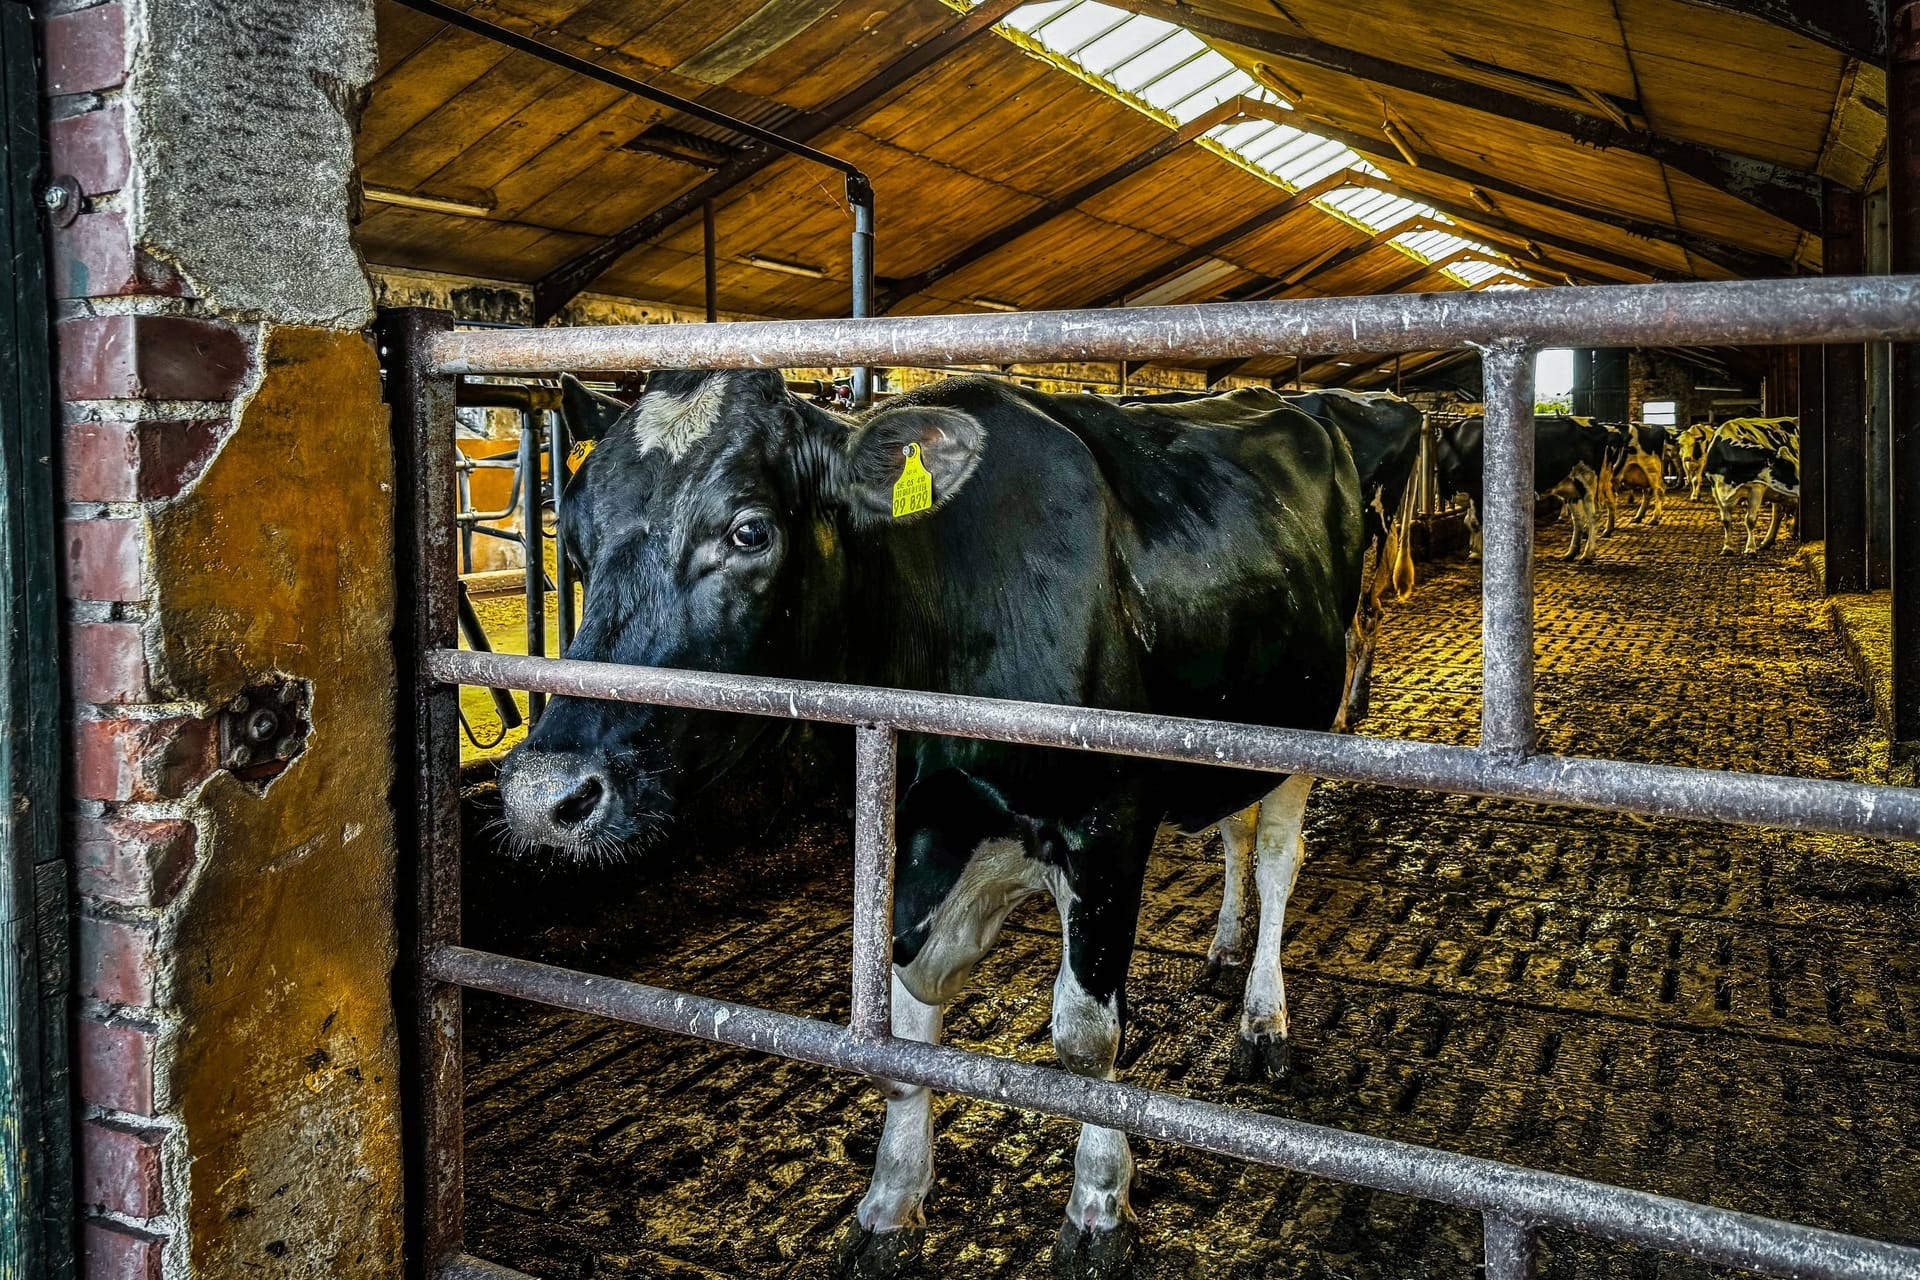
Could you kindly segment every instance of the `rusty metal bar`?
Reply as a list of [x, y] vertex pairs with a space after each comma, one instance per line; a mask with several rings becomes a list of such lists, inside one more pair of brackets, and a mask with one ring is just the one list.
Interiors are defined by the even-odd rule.
[[1920, 789], [1545, 755], [1521, 757], [1467, 747], [917, 691], [441, 649], [425, 655], [423, 674], [449, 683], [541, 690], [555, 694], [838, 723], [888, 725], [901, 730], [1244, 768], [1610, 811], [1907, 840], [1920, 839]]
[[852, 992], [850, 1024], [854, 1036], [875, 1041], [891, 1036], [891, 998], [893, 929], [892, 906], [896, 805], [897, 735], [891, 727], [862, 724], [856, 727]]
[[575, 634], [575, 599], [572, 568], [567, 557], [562, 516], [564, 493], [569, 476], [568, 465], [573, 444], [565, 413], [556, 411], [551, 414], [548, 452], [555, 518], [555, 567], [553, 580], [556, 597], [556, 644], [559, 654], [564, 655]]
[[1499, 1213], [1489, 1212], [1483, 1214], [1484, 1280], [1532, 1280], [1536, 1273], [1535, 1254], [1535, 1233], [1531, 1226]]
[[[522, 411], [519, 457], [522, 537], [524, 556], [525, 653], [534, 656], [546, 655], [544, 535], [540, 496], [540, 466], [542, 454], [540, 416], [532, 411]], [[546, 696], [538, 692], [529, 692], [527, 719], [530, 727], [537, 724], [545, 708]]]
[[869, 1041], [838, 1025], [454, 946], [434, 954], [430, 971], [441, 981], [878, 1078], [915, 1084], [1118, 1129], [1148, 1138], [1386, 1191], [1474, 1209], [1505, 1219], [1570, 1228], [1610, 1240], [1681, 1253], [1709, 1262], [1809, 1280], [1891, 1280], [1911, 1277], [1920, 1263], [1919, 1250], [1485, 1159], [1379, 1138], [947, 1047], [893, 1038]]
[[456, 502], [453, 380], [432, 370], [431, 341], [452, 328], [452, 315], [420, 308], [383, 312], [378, 336], [387, 376], [396, 471], [412, 491], [395, 505], [395, 581], [400, 608], [394, 629], [397, 686], [395, 807], [402, 885], [412, 881], [414, 912], [402, 914], [401, 1024], [415, 1033], [402, 1041], [405, 1069], [416, 1104], [406, 1112], [408, 1276], [431, 1277], [442, 1261], [462, 1253], [463, 1227], [462, 992], [428, 974], [427, 959], [437, 949], [458, 943], [460, 935], [460, 831], [458, 791], [459, 689], [436, 681], [423, 670], [424, 655], [457, 644]]
[[1536, 346], [1761, 345], [1777, 342], [1855, 342], [1920, 339], [1920, 276], [1797, 279], [1403, 295], [1044, 312], [743, 322], [725, 325], [664, 325], [457, 331], [439, 337], [433, 351], [441, 372], [529, 373], [657, 368], [787, 368], [863, 364], [963, 364], [1082, 360], [1227, 359], [1245, 356], [1444, 350], [1517, 338]]
[[1483, 351], [1485, 417], [1483, 502], [1479, 513], [1483, 537], [1482, 602], [1483, 691], [1480, 745], [1485, 750], [1518, 756], [1530, 755], [1536, 738], [1534, 695], [1533, 520], [1535, 486], [1532, 348], [1518, 341], [1502, 340]]
[[435, 1273], [436, 1280], [535, 1280], [532, 1276], [514, 1269], [466, 1254], [461, 1254], [450, 1258], [441, 1264]]

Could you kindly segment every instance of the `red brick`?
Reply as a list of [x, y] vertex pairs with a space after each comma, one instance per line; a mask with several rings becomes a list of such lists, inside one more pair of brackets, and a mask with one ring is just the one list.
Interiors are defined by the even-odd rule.
[[74, 757], [75, 797], [108, 801], [176, 799], [188, 793], [213, 771], [217, 746], [213, 722], [184, 716], [153, 720], [109, 719], [79, 722]]
[[63, 523], [64, 574], [68, 599], [107, 601], [137, 601], [145, 594], [146, 532], [143, 520], [113, 518], [93, 520], [68, 520]]
[[154, 954], [154, 931], [147, 926], [83, 915], [79, 917], [76, 933], [76, 990], [81, 997], [134, 1006], [153, 1006]]
[[125, 1225], [93, 1219], [83, 1229], [81, 1280], [160, 1280], [162, 1273], [162, 1256], [166, 1238]]
[[129, 151], [123, 114], [118, 105], [55, 120], [49, 125], [48, 140], [53, 176], [76, 178], [85, 195], [92, 197], [118, 191], [125, 185], [130, 168]]
[[75, 1069], [81, 1100], [130, 1114], [151, 1117], [154, 1109], [153, 1070], [155, 1031], [126, 1021], [104, 1022], [83, 1016], [78, 1019], [74, 1043]]
[[193, 825], [184, 821], [123, 819], [105, 820], [83, 818], [76, 820], [72, 843], [77, 888], [80, 893], [99, 900], [130, 906], [164, 906], [174, 897], [194, 861], [198, 833]]
[[125, 214], [115, 211], [83, 215], [67, 227], [53, 230], [53, 284], [57, 298], [99, 297], [149, 293], [180, 296], [188, 292], [179, 276], [171, 267], [134, 247]]
[[123, 83], [127, 68], [124, 7], [117, 2], [46, 18], [42, 25], [45, 58], [44, 77], [45, 91], [51, 96], [100, 91]]
[[228, 423], [221, 420], [198, 419], [194, 420], [108, 421], [77, 422], [67, 427], [62, 458], [65, 499], [78, 502], [128, 502], [175, 497], [195, 478], [220, 443]]
[[214, 401], [232, 399], [250, 369], [249, 343], [241, 331], [222, 323], [190, 317], [155, 315], [85, 316], [60, 323], [57, 330], [61, 391], [67, 399], [168, 399]]
[[164, 1195], [160, 1177], [162, 1130], [109, 1120], [83, 1121], [80, 1133], [80, 1196], [82, 1205], [139, 1218], [153, 1217], [164, 1212]]
[[70, 690], [75, 701], [102, 704], [156, 701], [151, 683], [141, 626], [130, 622], [76, 623], [69, 630], [67, 655]]

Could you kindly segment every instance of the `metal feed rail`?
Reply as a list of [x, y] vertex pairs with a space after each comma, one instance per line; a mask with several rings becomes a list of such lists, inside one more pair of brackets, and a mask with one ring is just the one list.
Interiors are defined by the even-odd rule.
[[[400, 631], [402, 782], [410, 791], [419, 891], [412, 949], [418, 1021], [411, 1237], [423, 1273], [473, 1277], [515, 1274], [464, 1254], [462, 1234], [460, 990], [484, 990], [882, 1078], [897, 1079], [1481, 1212], [1487, 1280], [1532, 1276], [1536, 1231], [1558, 1227], [1783, 1277], [1887, 1277], [1920, 1275], [1920, 1250], [1517, 1166], [1246, 1111], [889, 1035], [896, 733], [924, 732], [1261, 769], [1605, 810], [1920, 840], [1920, 790], [1535, 754], [1534, 750], [1531, 356], [1542, 345], [1725, 345], [1920, 339], [1920, 276], [1422, 295], [1070, 312], [456, 333], [443, 313], [396, 311], [383, 320], [400, 470], [419, 486], [398, 511], [399, 573], [414, 616]], [[645, 367], [697, 368], [956, 363], [1425, 350], [1482, 347], [1487, 391], [1483, 576], [1483, 711], [1475, 748], [896, 690], [463, 652], [454, 645], [451, 388], [456, 375]], [[461, 683], [856, 725], [853, 1004], [847, 1028], [460, 947], [456, 697]]]

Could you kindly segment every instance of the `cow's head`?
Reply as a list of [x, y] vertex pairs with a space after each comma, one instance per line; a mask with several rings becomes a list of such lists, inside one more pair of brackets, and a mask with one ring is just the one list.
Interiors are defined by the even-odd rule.
[[[792, 398], [775, 372], [658, 373], [629, 412], [609, 430], [565, 493], [563, 534], [588, 583], [579, 630], [565, 656], [603, 662], [821, 679], [840, 677], [849, 620], [842, 615], [849, 540], [875, 536], [926, 514], [920, 511], [894, 516], [894, 490], [911, 453], [931, 474], [933, 507], [943, 505], [972, 474], [985, 442], [977, 420], [951, 409], [903, 400], [855, 421], [844, 420]], [[517, 847], [548, 846], [580, 857], [621, 847], [654, 832], [672, 813], [676, 796], [709, 781], [738, 759], [770, 721], [564, 697], [552, 700], [539, 724], [503, 765], [500, 782], [506, 820]]]

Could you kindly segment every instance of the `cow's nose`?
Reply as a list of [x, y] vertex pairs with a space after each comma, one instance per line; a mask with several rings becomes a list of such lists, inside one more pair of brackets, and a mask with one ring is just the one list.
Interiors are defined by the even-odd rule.
[[500, 792], [505, 818], [516, 836], [531, 844], [565, 847], [575, 844], [604, 825], [612, 806], [612, 789], [600, 762], [580, 755], [522, 750], [510, 757], [500, 775]]

